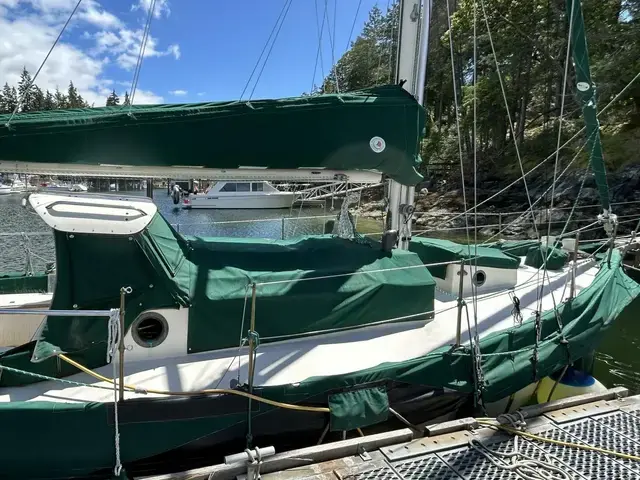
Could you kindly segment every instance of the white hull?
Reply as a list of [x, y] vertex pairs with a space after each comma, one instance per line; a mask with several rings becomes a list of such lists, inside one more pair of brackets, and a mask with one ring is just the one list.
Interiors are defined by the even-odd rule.
[[12, 193], [12, 190], [10, 186], [7, 186], [4, 185], [0, 186], [0, 195], [7, 195]]
[[33, 310], [33, 314], [16, 315], [0, 314], [0, 349], [4, 349], [17, 346], [22, 345], [31, 341], [45, 317], [44, 315], [38, 313], [38, 310], [44, 310], [49, 309], [52, 297], [52, 293], [29, 293], [27, 294], [12, 294], [0, 295], [0, 308], [5, 309], [28, 309]]
[[222, 193], [217, 192], [213, 194], [196, 194], [189, 197], [189, 204], [185, 204], [185, 208], [218, 209], [271, 209], [290, 208], [294, 199], [294, 194], [287, 192], [252, 194], [248, 192], [248, 195], [234, 194], [225, 195]]
[[[259, 386], [293, 384], [315, 376], [338, 375], [365, 369], [387, 362], [406, 361], [426, 354], [438, 348], [455, 343], [457, 320], [457, 300], [455, 295], [438, 294], [435, 303], [435, 319], [364, 327], [358, 329], [278, 342], [262, 344], [257, 353], [254, 384]], [[136, 344], [130, 331], [125, 335], [125, 383], [147, 389], [195, 391], [211, 388], [230, 388], [239, 377], [242, 384], [248, 377], [248, 347], [193, 354], [187, 352], [188, 309], [163, 309], [158, 311], [165, 317], [171, 326], [166, 340], [156, 348], [143, 348]], [[74, 402], [83, 401], [113, 402], [113, 391], [82, 386], [61, 386], [58, 382], [46, 381], [17, 388], [5, 388], [0, 391], [0, 402], [11, 402], [18, 394], [20, 399], [27, 401]], [[478, 297], [478, 333], [481, 338], [498, 331], [516, 327], [512, 315], [513, 303], [506, 289], [499, 294], [488, 292]], [[523, 316], [528, 319], [538, 307], [538, 270], [522, 265], [517, 271], [517, 285], [514, 290], [520, 299]], [[556, 302], [566, 300], [569, 290], [571, 267], [565, 267], [562, 271], [550, 272], [541, 301], [543, 310], [551, 310]], [[576, 293], [590, 285], [598, 271], [594, 261], [586, 261], [577, 268]], [[71, 376], [69, 380], [109, 387], [109, 385], [83, 373]], [[461, 340], [468, 345], [469, 335], [466, 319], [461, 324]], [[113, 367], [108, 365], [95, 370], [99, 373], [110, 378], [113, 374]], [[126, 391], [125, 398], [148, 397], [157, 395]], [[471, 305], [473, 300], [469, 297], [466, 301]]]

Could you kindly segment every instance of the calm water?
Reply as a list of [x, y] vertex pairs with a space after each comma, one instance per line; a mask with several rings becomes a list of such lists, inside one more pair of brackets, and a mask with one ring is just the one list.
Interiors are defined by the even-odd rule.
[[[333, 214], [318, 207], [290, 210], [267, 210], [259, 212], [248, 210], [221, 211], [205, 210], [184, 210], [173, 204], [165, 189], [155, 189], [154, 200], [162, 214], [173, 224], [179, 224], [179, 230], [183, 233], [193, 235], [277, 238], [290, 238], [302, 235], [322, 233], [325, 220], [322, 216]], [[616, 321], [612, 328], [604, 337], [595, 361], [595, 376], [608, 387], [623, 386], [640, 394], [640, 299]], [[30, 209], [20, 206], [21, 195], [0, 196], [0, 271], [23, 271], [25, 263], [24, 240], [19, 236], [2, 236], [3, 233], [32, 232], [45, 232], [45, 235], [28, 235], [28, 240], [35, 268], [43, 269], [46, 262], [53, 262], [55, 258], [52, 236], [43, 221]], [[266, 221], [248, 222], [258, 217]], [[142, 192], [126, 192], [134, 195]], [[296, 219], [302, 217], [316, 217]]]

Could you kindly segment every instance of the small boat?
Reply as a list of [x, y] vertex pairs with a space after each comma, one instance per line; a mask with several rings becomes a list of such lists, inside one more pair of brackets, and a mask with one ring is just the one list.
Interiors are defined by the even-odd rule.
[[290, 208], [295, 198], [294, 192], [282, 192], [268, 182], [264, 181], [252, 182], [243, 182], [227, 181], [225, 182], [217, 182], [203, 193], [193, 194], [185, 198], [183, 205], [185, 209], [199, 208], [218, 209], [267, 209]]
[[11, 193], [12, 193], [12, 189], [10, 185], [0, 185], [0, 195], [7, 195]]
[[69, 191], [79, 193], [87, 192], [88, 191], [88, 187], [83, 184], [72, 184], [68, 189]]

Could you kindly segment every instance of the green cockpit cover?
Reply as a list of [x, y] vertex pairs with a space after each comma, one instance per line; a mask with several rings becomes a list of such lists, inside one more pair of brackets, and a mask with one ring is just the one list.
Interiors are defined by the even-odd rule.
[[422, 179], [415, 167], [420, 163], [419, 148], [425, 125], [425, 112], [412, 95], [396, 84], [336, 95], [320, 95], [272, 100], [186, 104], [140, 105], [20, 113], [14, 116], [7, 127], [10, 115], [0, 115], [0, 154], [3, 161], [97, 165], [110, 164], [137, 166], [193, 166], [222, 169], [233, 169], [245, 166], [279, 169], [318, 168], [349, 170], [377, 170], [406, 185], [414, 185]]
[[[256, 282], [256, 329], [262, 342], [279, 339], [358, 327], [378, 322], [414, 321], [428, 318], [433, 313], [435, 281], [415, 253], [398, 250], [383, 252], [377, 243], [363, 244], [331, 236], [314, 236], [285, 241], [246, 239], [183, 237], [174, 230], [160, 214], [156, 214], [146, 229], [132, 236], [56, 233], [57, 282], [52, 309], [107, 310], [118, 306], [120, 287], [129, 286], [133, 290], [126, 298], [126, 327], [142, 312], [149, 309], [189, 307], [187, 352], [192, 353], [238, 346], [240, 336], [246, 336], [250, 325], [251, 285]], [[88, 317], [48, 317], [41, 339], [36, 344], [30, 359], [38, 365], [60, 352], [68, 352], [92, 367], [104, 364], [107, 335], [107, 319]], [[57, 365], [53, 372], [40, 364], [41, 373], [60, 374]], [[10, 382], [9, 375], [3, 375], [0, 384]], [[23, 347], [20, 354], [25, 357], [29, 350]]]
[[568, 259], [568, 253], [559, 248], [543, 245], [532, 246], [528, 251], [525, 261], [525, 265], [535, 268], [542, 268], [546, 258], [546, 268], [549, 270], [558, 270], [563, 268]]
[[434, 276], [441, 278], [445, 278], [446, 274], [447, 265], [429, 265], [438, 263], [465, 260], [483, 267], [490, 267], [510, 269], [517, 269], [520, 264], [520, 259], [514, 256], [497, 249], [484, 246], [465, 245], [456, 243], [448, 240], [418, 237], [412, 239], [410, 246], [410, 251], [417, 253], [420, 258]]

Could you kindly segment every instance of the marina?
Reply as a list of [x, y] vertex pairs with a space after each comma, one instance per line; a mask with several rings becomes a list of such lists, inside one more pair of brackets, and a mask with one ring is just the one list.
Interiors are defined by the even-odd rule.
[[[587, 30], [613, 16], [597, 11], [577, 0], [545, 7], [534, 2], [529, 17], [546, 31], [547, 46], [513, 48], [511, 35], [503, 36], [498, 57], [491, 29], [503, 24], [502, 5], [473, 0], [456, 3], [404, 0], [387, 4], [385, 13], [373, 4], [359, 36], [351, 43], [362, 1], [358, 3], [344, 54], [335, 62], [338, 1], [314, 12], [318, 36], [312, 88], [290, 96], [252, 97], [293, 0], [286, 0], [240, 98], [213, 99], [185, 90], [168, 90], [184, 101], [169, 103], [137, 87], [144, 57], [181, 57], [177, 43], [164, 50], [150, 33], [151, 21], [169, 17], [169, 3], [152, 1], [131, 5], [130, 20], [146, 14], [144, 29], [133, 35], [126, 52], [140, 40], [140, 54], [116, 62], [132, 61], [133, 79], [122, 104], [114, 88], [103, 106], [89, 105], [70, 81], [67, 93], [46, 94], [34, 83], [72, 19], [124, 32], [124, 22], [95, 2], [81, 8], [79, 0], [32, 78], [24, 65], [17, 90], [7, 82], [0, 95], [0, 224], [0, 424], [0, 478], [45, 480], [80, 479], [393, 480], [502, 478], [540, 480], [640, 477], [640, 396], [598, 372], [599, 347], [621, 321], [637, 324], [640, 296], [640, 209], [633, 169], [618, 161], [624, 184], [610, 185], [611, 163], [605, 162], [604, 145], [620, 158], [600, 117], [617, 101], [638, 107], [623, 94], [640, 75], [622, 81], [615, 96], [592, 80]], [[319, 86], [315, 83], [327, 23], [332, 66]], [[96, 50], [108, 64], [120, 40], [86, 33], [82, 39], [111, 47]], [[610, 31], [625, 37], [637, 11], [626, 4]], [[445, 160], [444, 177], [422, 164], [423, 158]], [[601, 38], [589, 38], [600, 56], [593, 71], [603, 72]], [[440, 95], [439, 106], [427, 96]]]
[[[229, 457], [226, 463], [167, 475], [144, 477], [148, 480], [221, 480], [243, 479], [286, 480], [308, 479], [321, 480], [412, 480], [549, 479], [562, 480], [631, 479], [640, 478], [640, 396], [629, 396], [625, 388], [616, 388], [600, 394], [588, 394], [523, 408], [518, 415], [504, 416], [493, 419], [472, 417], [430, 425], [361, 436], [293, 451], [276, 452], [268, 447]], [[264, 452], [261, 457], [256, 455], [257, 450]]]

